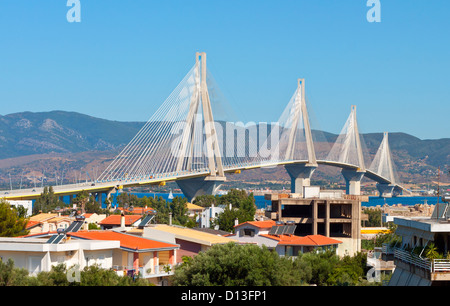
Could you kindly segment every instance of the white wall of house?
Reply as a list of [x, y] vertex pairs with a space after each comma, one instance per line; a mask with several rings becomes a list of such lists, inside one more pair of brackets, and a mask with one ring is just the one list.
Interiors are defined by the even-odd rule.
[[113, 250], [117, 249], [121, 246], [118, 241], [69, 241], [63, 244], [49, 244], [45, 243], [47, 239], [11, 238], [0, 238], [0, 257], [4, 262], [11, 258], [14, 262], [15, 267], [24, 268], [33, 274], [43, 271], [50, 271], [52, 266], [58, 265], [60, 263], [65, 263], [67, 268], [77, 264], [82, 268], [86, 267], [88, 257], [89, 263], [99, 263], [106, 268], [111, 268], [113, 261]]
[[211, 207], [205, 208], [201, 214], [199, 216], [199, 226], [202, 228], [210, 228], [211, 226], [211, 221], [218, 217], [224, 210], [223, 208], [212, 205]]

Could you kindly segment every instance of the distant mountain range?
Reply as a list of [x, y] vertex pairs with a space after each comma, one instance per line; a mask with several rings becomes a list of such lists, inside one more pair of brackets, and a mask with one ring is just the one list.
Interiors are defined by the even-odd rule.
[[[79, 169], [83, 168], [89, 170], [88, 176], [95, 176], [133, 137], [145, 123], [141, 122], [123, 122], [101, 119], [74, 112], [58, 111], [49, 112], [25, 112], [0, 116], [0, 185], [7, 186], [11, 183], [9, 179], [17, 184], [21, 179], [24, 185], [34, 183], [43, 175], [61, 180], [65, 179], [71, 182], [83, 176]], [[414, 136], [403, 133], [389, 133], [389, 140], [391, 151], [400, 177], [403, 182], [425, 183], [436, 179], [437, 168], [447, 172], [450, 165], [450, 138], [431, 140], [422, 140]], [[255, 171], [249, 171], [239, 179], [253, 180], [261, 180], [264, 173], [274, 179], [286, 180], [286, 175], [281, 167], [281, 171], [272, 169]], [[373, 157], [383, 137], [382, 133], [362, 134], [369, 155]], [[323, 135], [330, 145], [335, 141], [338, 135], [325, 132], [314, 131], [315, 134]], [[319, 177], [331, 180], [335, 172], [319, 171]], [[366, 167], [370, 167], [370, 161], [366, 161]], [[445, 173], [441, 180], [446, 181]]]

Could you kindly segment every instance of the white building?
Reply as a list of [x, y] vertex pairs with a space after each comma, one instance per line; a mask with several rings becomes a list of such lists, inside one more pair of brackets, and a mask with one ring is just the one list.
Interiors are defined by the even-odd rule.
[[113, 267], [113, 250], [120, 248], [120, 241], [103, 241], [81, 240], [68, 239], [65, 243], [55, 244], [46, 243], [50, 238], [12, 238], [0, 237], [0, 259], [5, 262], [12, 258], [15, 267], [24, 268], [33, 274], [43, 271], [50, 271], [52, 266], [55, 266], [61, 263], [65, 263], [67, 268], [77, 265], [82, 269], [87, 266], [95, 263], [106, 269]]
[[25, 208], [27, 212], [26, 216], [31, 216], [32, 214], [32, 201], [30, 200], [8, 200], [7, 202], [12, 206], [19, 207], [17, 206], [21, 206]]
[[[224, 212], [226, 206], [224, 205], [220, 205], [216, 207], [213, 203], [212, 206], [204, 209], [199, 216], [197, 222], [199, 223], [199, 227], [204, 228], [210, 228], [214, 219], [216, 219], [220, 214]], [[231, 204], [229, 205], [230, 209], [231, 209]]]
[[[395, 217], [393, 222], [397, 225], [396, 234], [401, 237], [401, 241], [394, 245], [386, 244], [383, 247], [384, 257], [393, 256], [396, 268], [389, 282], [389, 286], [446, 286], [450, 285], [450, 260], [448, 256], [450, 252], [450, 206], [446, 203], [441, 203], [436, 206], [431, 217]], [[428, 246], [434, 246], [431, 253]]]

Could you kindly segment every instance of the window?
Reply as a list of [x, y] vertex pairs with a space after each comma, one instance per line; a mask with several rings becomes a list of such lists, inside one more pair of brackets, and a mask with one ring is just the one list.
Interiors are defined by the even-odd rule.
[[241, 232], [241, 236], [248, 237], [254, 237], [255, 233], [255, 230], [254, 229], [250, 229], [246, 228], [247, 229], [243, 229]]
[[293, 256], [294, 251], [292, 246], [286, 246], [285, 253], [286, 256]]

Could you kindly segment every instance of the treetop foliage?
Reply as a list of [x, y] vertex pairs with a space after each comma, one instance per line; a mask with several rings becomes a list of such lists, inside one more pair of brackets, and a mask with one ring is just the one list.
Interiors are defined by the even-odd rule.
[[24, 215], [20, 208], [18, 209], [2, 199], [0, 199], [0, 237], [15, 237], [25, 235], [29, 232], [26, 228], [27, 222], [28, 224], [28, 220]]

